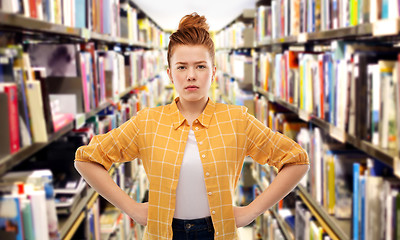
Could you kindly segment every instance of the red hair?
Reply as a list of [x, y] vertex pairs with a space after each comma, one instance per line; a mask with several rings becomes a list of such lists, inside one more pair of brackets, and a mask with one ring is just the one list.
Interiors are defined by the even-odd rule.
[[181, 45], [201, 45], [207, 48], [211, 57], [213, 65], [214, 64], [215, 54], [214, 43], [212, 40], [208, 31], [210, 26], [206, 22], [206, 18], [203, 16], [199, 16], [196, 12], [185, 16], [180, 20], [178, 30], [171, 35], [168, 47], [167, 59], [168, 61], [168, 66], [170, 66], [170, 58], [172, 57], [175, 47]]

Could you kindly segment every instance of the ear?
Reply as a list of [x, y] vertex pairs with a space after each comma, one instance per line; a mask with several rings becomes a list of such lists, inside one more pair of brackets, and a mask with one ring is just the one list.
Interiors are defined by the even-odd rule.
[[173, 81], [172, 74], [170, 68], [167, 68], [167, 74], [172, 84], [175, 83]]

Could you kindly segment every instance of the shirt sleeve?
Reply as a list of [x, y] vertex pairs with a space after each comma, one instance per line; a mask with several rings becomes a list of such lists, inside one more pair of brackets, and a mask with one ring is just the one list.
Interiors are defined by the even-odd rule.
[[285, 166], [299, 164], [309, 164], [308, 156], [306, 152], [298, 143], [286, 136], [278, 132], [273, 131], [249, 113], [245, 109], [245, 118], [247, 122], [246, 126], [247, 146], [247, 155], [260, 164], [264, 165], [265, 164], [276, 167], [280, 171]]
[[134, 116], [119, 127], [112, 130], [107, 133], [94, 136], [88, 145], [79, 147], [76, 152], [75, 157], [75, 161], [94, 162], [101, 164], [106, 170], [110, 169], [113, 163], [131, 161], [140, 156], [139, 149], [139, 133], [140, 115], [143, 114], [141, 110], [136, 116]]

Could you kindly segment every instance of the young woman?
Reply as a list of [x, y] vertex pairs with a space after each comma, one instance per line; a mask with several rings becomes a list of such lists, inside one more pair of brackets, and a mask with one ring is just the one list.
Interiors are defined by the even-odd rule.
[[[168, 67], [167, 72], [179, 95], [170, 105], [140, 110], [137, 115], [118, 128], [106, 134], [95, 136], [88, 146], [81, 146], [76, 153], [75, 166], [80, 173], [93, 188], [106, 199], [126, 213], [139, 224], [146, 225], [144, 239], [238, 239], [237, 228], [248, 224], [284, 197], [294, 188], [309, 169], [307, 154], [297, 143], [279, 133], [275, 133], [247, 112], [246, 107], [215, 103], [207, 96], [216, 71], [214, 63], [214, 44], [210, 37], [205, 17], [194, 13], [182, 18], [178, 30], [171, 35], [168, 50]], [[245, 156], [251, 156], [256, 163], [274, 165], [279, 171], [278, 175], [266, 190], [246, 207], [234, 207], [233, 198]], [[141, 158], [149, 181], [149, 202], [144, 204], [135, 202], [113, 182], [107, 171], [113, 163], [131, 161], [136, 158]]]

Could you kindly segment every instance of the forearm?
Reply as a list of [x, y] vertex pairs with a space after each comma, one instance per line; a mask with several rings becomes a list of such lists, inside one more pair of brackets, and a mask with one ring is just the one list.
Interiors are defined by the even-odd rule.
[[307, 172], [309, 168], [309, 165], [292, 165], [283, 168], [278, 174], [266, 190], [255, 199], [249, 206], [252, 210], [256, 217], [263, 213], [274, 205], [283, 198], [296, 187], [299, 182]]
[[137, 203], [115, 183], [112, 178], [104, 167], [99, 164], [95, 163], [75, 161], [75, 167], [82, 176], [91, 187], [95, 189], [98, 193], [115, 206], [125, 212], [132, 217], [134, 214], [134, 210]]

